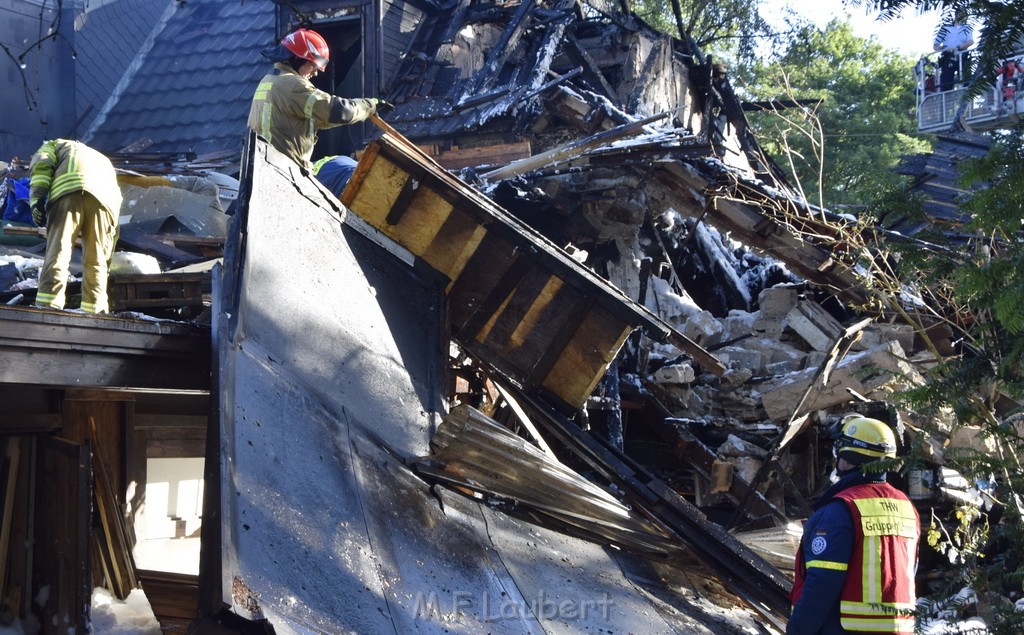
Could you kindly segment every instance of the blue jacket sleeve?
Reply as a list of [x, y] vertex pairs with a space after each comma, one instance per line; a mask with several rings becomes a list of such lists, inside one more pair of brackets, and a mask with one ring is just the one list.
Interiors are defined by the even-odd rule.
[[842, 501], [833, 501], [816, 511], [805, 525], [801, 544], [806, 570], [804, 587], [787, 625], [787, 635], [809, 635], [823, 633], [842, 632], [839, 623], [839, 599], [846, 576], [853, 547], [854, 535], [851, 515]]

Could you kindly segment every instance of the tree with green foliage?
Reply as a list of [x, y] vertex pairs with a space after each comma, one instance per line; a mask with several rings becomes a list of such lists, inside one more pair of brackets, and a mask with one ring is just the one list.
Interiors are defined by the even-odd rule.
[[[997, 68], [1002, 60], [1024, 47], [1024, 19], [1022, 19], [1020, 3], [1015, 1], [965, 0], [849, 0], [849, 4], [866, 6], [878, 12], [879, 19], [888, 20], [896, 18], [906, 11], [938, 10], [942, 17], [942, 25], [935, 25], [939, 28], [956, 23], [968, 23], [977, 27], [980, 36], [978, 48], [980, 55], [977, 61], [979, 68]], [[976, 78], [976, 89], [987, 86], [991, 78], [979, 73]]]
[[811, 202], [830, 209], [871, 204], [880, 192], [894, 187], [902, 178], [892, 172], [902, 155], [928, 151], [929, 143], [915, 136], [913, 60], [854, 34], [849, 21], [832, 20], [824, 29], [804, 25], [776, 59], [757, 62], [744, 71], [743, 87], [751, 100], [796, 99], [819, 103], [804, 110], [796, 109], [751, 113], [750, 120], [765, 150], [783, 166]]
[[639, 0], [630, 3], [632, 12], [656, 29], [680, 38], [680, 31], [691, 37], [701, 50], [729, 58], [752, 57], [756, 42], [775, 35], [772, 28], [761, 15], [762, 0]]
[[[957, 470], [971, 482], [996, 482], [994, 497], [999, 503], [995, 517], [1003, 521], [991, 524], [976, 508], [964, 506], [954, 521], [933, 518], [929, 532], [931, 544], [958, 558], [948, 577], [950, 595], [969, 585], [994, 608], [988, 620], [993, 633], [1020, 633], [1024, 627], [1024, 614], [1015, 610], [1011, 600], [1021, 596], [1024, 575], [1024, 474], [1021, 470], [1021, 458], [1024, 454], [1024, 298], [1024, 193], [1019, 186], [1024, 176], [1024, 127], [1010, 134], [999, 135], [988, 155], [963, 165], [963, 185], [969, 192], [959, 208], [969, 220], [953, 234], [937, 229], [923, 236], [940, 249], [901, 248], [903, 279], [941, 299], [942, 314], [958, 336], [956, 355], [936, 356], [936, 363], [923, 366], [926, 383], [901, 395], [910, 408], [918, 412], [952, 412], [955, 427], [968, 427], [985, 451], [969, 448], [945, 451], [943, 466]], [[938, 440], [950, 434], [943, 424], [928, 430]]]
[[[994, 499], [998, 501], [988, 522], [968, 507], [954, 521], [932, 520], [928, 540], [959, 556], [948, 577], [950, 594], [969, 584], [985, 602], [990, 633], [1024, 633], [1024, 614], [1013, 605], [1024, 593], [1024, 471], [1020, 470], [1024, 449], [1024, 191], [1020, 187], [1024, 174], [1024, 123], [1012, 130], [993, 133], [993, 146], [986, 156], [962, 165], [962, 184], [967, 193], [958, 206], [968, 221], [954, 233], [936, 230], [926, 237], [939, 249], [901, 249], [903, 281], [929, 291], [959, 338], [956, 355], [936, 356], [937, 363], [923, 367], [926, 384], [903, 395], [916, 411], [952, 412], [955, 426], [971, 426], [971, 434], [988, 446], [983, 450], [946, 451], [943, 464], [962, 473], [971, 482], [995, 482]], [[907, 9], [940, 9], [944, 24], [970, 22], [980, 31], [980, 68], [996, 68], [1002, 59], [1024, 46], [1024, 26], [1018, 2], [984, 2], [976, 0], [900, 0], [864, 3], [878, 10], [883, 17], [893, 17]], [[979, 72], [975, 92], [990, 86], [991, 77]], [[940, 440], [949, 430], [932, 430]]]

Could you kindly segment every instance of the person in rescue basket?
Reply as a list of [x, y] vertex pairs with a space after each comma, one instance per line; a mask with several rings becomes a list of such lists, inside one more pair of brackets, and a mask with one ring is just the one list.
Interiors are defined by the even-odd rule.
[[264, 56], [274, 62], [274, 68], [261, 80], [254, 94], [248, 120], [248, 127], [307, 171], [312, 169], [311, 158], [315, 143], [317, 130], [363, 121], [375, 113], [385, 114], [394, 108], [389, 102], [375, 98], [345, 99], [318, 89], [309, 81], [319, 72], [323, 72], [327, 67], [330, 55], [326, 40], [313, 30], [301, 28], [284, 37], [276, 48], [263, 52]]
[[880, 458], [896, 458], [895, 434], [881, 421], [854, 414], [844, 418], [834, 449], [839, 479], [821, 497], [815, 505], [815, 511], [805, 524], [799, 550], [796, 556], [796, 576], [791, 598], [793, 607], [786, 635], [859, 633], [914, 634], [916, 596], [914, 579], [920, 530], [918, 514], [907, 496], [886, 482], [886, 473], [870, 465]]
[[44, 142], [34, 155], [30, 167], [30, 208], [34, 222], [41, 227], [47, 227], [46, 253], [39, 277], [35, 306], [63, 310], [69, 268], [76, 237], [81, 233], [83, 256], [83, 274], [81, 309], [90, 313], [108, 313], [107, 282], [108, 266], [117, 239], [118, 221], [122, 198], [114, 167], [106, 156], [78, 141], [56, 139]]

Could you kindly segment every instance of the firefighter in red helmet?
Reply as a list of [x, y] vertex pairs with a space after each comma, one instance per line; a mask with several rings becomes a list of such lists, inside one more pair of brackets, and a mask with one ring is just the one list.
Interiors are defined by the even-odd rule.
[[278, 150], [307, 170], [311, 169], [311, 157], [316, 140], [317, 130], [363, 121], [378, 112], [384, 114], [393, 108], [386, 101], [374, 98], [362, 98], [348, 99], [332, 95], [315, 87], [310, 80], [318, 73], [326, 69], [330, 59], [329, 48], [324, 38], [313, 30], [301, 28], [286, 35], [277, 47], [262, 53], [275, 63], [274, 67], [260, 82], [255, 92], [248, 119], [248, 127], [259, 134]]
[[914, 635], [916, 597], [914, 579], [920, 530], [919, 516], [907, 496], [886, 482], [886, 473], [871, 465], [880, 459], [896, 457], [896, 442], [894, 432], [882, 421], [855, 414], [844, 418], [835, 446], [839, 479], [823, 494], [814, 507], [815, 511], [805, 524], [800, 546], [796, 559], [795, 581], [791, 597], [793, 608], [786, 635], [861, 633]]

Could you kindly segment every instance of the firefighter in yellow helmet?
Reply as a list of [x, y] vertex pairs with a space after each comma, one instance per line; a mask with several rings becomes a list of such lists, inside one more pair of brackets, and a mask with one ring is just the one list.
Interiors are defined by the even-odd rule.
[[814, 505], [815, 511], [805, 524], [800, 547], [796, 557], [796, 576], [791, 598], [793, 608], [786, 635], [860, 633], [913, 634], [916, 597], [914, 584], [920, 528], [917, 512], [906, 495], [886, 482], [886, 473], [869, 465], [879, 459], [896, 457], [896, 440], [892, 430], [884, 422], [854, 414], [844, 418], [835, 446], [838, 479]]
[[77, 235], [81, 235], [83, 256], [82, 309], [90, 313], [108, 313], [107, 282], [108, 266], [116, 241], [122, 196], [112, 164], [104, 155], [78, 141], [56, 139], [44, 142], [33, 157], [30, 168], [30, 205], [33, 218], [37, 225], [47, 227], [46, 255], [39, 276], [35, 306], [62, 309], [65, 304], [65, 292], [71, 257]]
[[284, 37], [279, 46], [262, 54], [275, 63], [272, 71], [263, 78], [255, 91], [248, 119], [248, 127], [308, 171], [312, 166], [310, 161], [315, 143], [317, 130], [363, 121], [376, 113], [387, 114], [393, 107], [388, 102], [374, 98], [362, 98], [348, 99], [332, 95], [313, 86], [310, 80], [319, 72], [324, 72], [329, 62], [329, 49], [323, 37], [309, 29], [300, 28]]

